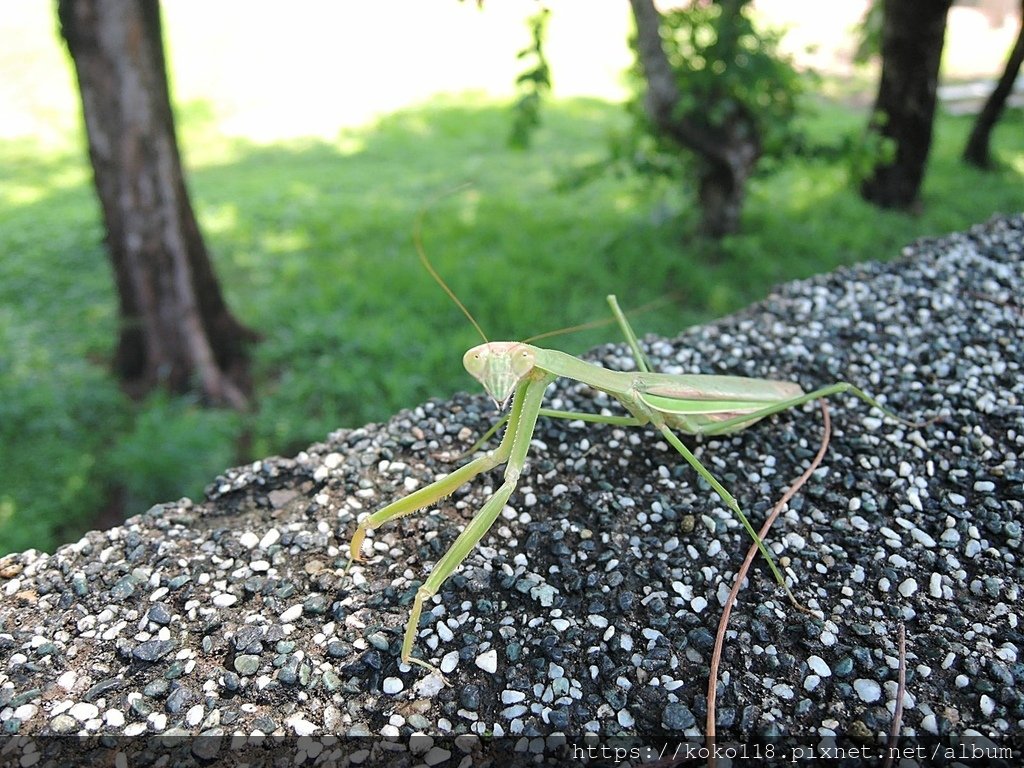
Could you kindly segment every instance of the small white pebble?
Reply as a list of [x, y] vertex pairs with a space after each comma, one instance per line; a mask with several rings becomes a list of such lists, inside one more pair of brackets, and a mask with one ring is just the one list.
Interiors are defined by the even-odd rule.
[[77, 680], [77, 672], [70, 670], [61, 675], [57, 680], [57, 684], [66, 691], [70, 691], [74, 686]]
[[617, 715], [617, 720], [620, 726], [626, 728], [632, 727], [636, 722], [630, 712], [626, 709], [621, 709]]
[[440, 666], [441, 671], [447, 674], [453, 671], [457, 666], [460, 659], [458, 651], [452, 651], [444, 655], [442, 659]]
[[431, 674], [417, 681], [414, 685], [414, 690], [417, 696], [422, 699], [429, 699], [434, 697], [443, 689], [445, 684], [442, 676], [437, 674]]
[[190, 708], [186, 714], [186, 722], [193, 727], [199, 725], [203, 718], [204, 712], [204, 707], [200, 704], [196, 704]]
[[949, 546], [954, 546], [959, 543], [961, 537], [959, 532], [954, 528], [947, 528], [940, 536], [940, 541]]
[[92, 703], [84, 702], [79, 702], [70, 708], [68, 713], [78, 721], [83, 722], [97, 717], [99, 713], [98, 707]]
[[934, 538], [924, 531], [918, 528], [913, 528], [910, 532], [913, 539], [924, 546], [931, 548], [936, 546], [936, 542]]
[[1002, 645], [995, 651], [995, 655], [1002, 660], [1012, 663], [1016, 662], [1018, 657], [1017, 648], [1011, 643], [1007, 642]]
[[916, 580], [912, 578], [908, 578], [900, 584], [898, 589], [901, 595], [908, 597], [916, 593], [918, 586]]
[[290, 607], [280, 614], [279, 618], [282, 623], [291, 623], [297, 620], [302, 615], [302, 604], [297, 604]]
[[690, 605], [693, 611], [699, 614], [707, 607], [708, 601], [702, 596], [696, 596], [691, 600]]
[[221, 593], [213, 597], [212, 601], [215, 606], [225, 608], [234, 605], [238, 600], [237, 596], [230, 594]]
[[937, 717], [932, 713], [931, 713], [924, 716], [921, 721], [921, 727], [926, 731], [934, 735], [938, 735]]
[[794, 696], [794, 692], [791, 686], [780, 683], [779, 684], [773, 685], [771, 689], [774, 694], [780, 698], [786, 700], [791, 700]]
[[119, 709], [107, 709], [104, 714], [104, 719], [107, 725], [114, 728], [121, 727], [125, 722], [125, 716]]
[[987, 493], [995, 490], [995, 484], [990, 481], [976, 481], [973, 486], [973, 489], [978, 492]]
[[861, 700], [866, 703], [872, 703], [880, 699], [882, 692], [881, 687], [877, 681], [861, 678], [854, 680], [854, 688]]
[[497, 670], [497, 652], [494, 648], [481, 654], [474, 660], [477, 667], [489, 673], [495, 673]]
[[816, 674], [809, 674], [805, 679], [803, 685], [804, 689], [808, 691], [812, 691], [816, 689], [820, 682], [821, 678]]
[[942, 598], [942, 579], [941, 574], [934, 572], [930, 575], [929, 584], [929, 595], [934, 598]]
[[404, 684], [400, 677], [388, 677], [384, 679], [382, 686], [384, 693], [390, 695], [396, 694], [404, 689]]
[[259, 543], [260, 548], [265, 550], [277, 543], [280, 540], [281, 536], [280, 532], [276, 528], [272, 528], [267, 531], [261, 539]]
[[982, 712], [986, 717], [990, 717], [993, 713], [995, 709], [995, 701], [987, 695], [983, 694], [980, 698], [980, 708]]
[[294, 716], [285, 722], [292, 728], [296, 735], [300, 736], [310, 736], [317, 730], [317, 726], [313, 723], [300, 716]]
[[829, 677], [832, 673], [830, 666], [819, 656], [813, 655], [808, 658], [807, 662], [810, 669], [817, 675], [821, 677]]
[[260, 539], [256, 534], [250, 531], [245, 531], [240, 537], [239, 542], [247, 549], [254, 549], [259, 543]]
[[517, 704], [506, 707], [501, 713], [502, 717], [509, 720], [512, 720], [519, 717], [529, 711], [529, 709], [526, 705], [520, 704]]

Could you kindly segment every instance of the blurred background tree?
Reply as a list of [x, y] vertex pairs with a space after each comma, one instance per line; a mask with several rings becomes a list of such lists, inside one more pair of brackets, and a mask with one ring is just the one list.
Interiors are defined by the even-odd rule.
[[[1019, 211], [1024, 139], [1012, 92], [997, 126], [991, 171], [966, 170], [959, 157], [975, 118], [938, 111], [918, 217], [878, 209], [859, 198], [857, 181], [892, 154], [878, 133], [859, 144], [878, 83], [875, 65], [851, 65], [854, 40], [849, 31], [867, 4], [704, 2], [667, 7], [560, 0], [547, 15], [533, 0], [472, 4], [310, 2], [282, 14], [277, 4], [164, 4], [165, 60], [153, 0], [132, 4], [136, 33], [107, 40], [136, 41], [135, 82], [150, 112], [127, 109], [109, 89], [132, 69], [74, 83], [74, 72], [101, 65], [55, 35], [57, 4], [7, 0], [0, 38], [0, 519], [0, 548], [48, 548], [182, 494], [197, 495], [226, 466], [274, 453], [291, 454], [339, 427], [353, 427], [469, 386], [458, 360], [475, 333], [416, 264], [410, 234], [425, 202], [469, 179], [472, 188], [433, 207], [425, 223], [425, 244], [436, 265], [492, 338], [518, 338], [604, 316], [603, 295], [615, 291], [626, 306], [639, 306], [667, 292], [682, 297], [634, 319], [638, 330], [666, 335], [762, 298], [775, 284], [865, 259], [888, 258], [911, 238], [961, 229], [993, 213]], [[232, 400], [204, 386], [198, 366], [184, 395], [171, 385], [132, 401], [115, 375], [119, 341], [133, 326], [110, 253], [137, 254], [135, 230], [156, 264], [189, 264], [154, 300], [182, 309], [212, 285], [237, 319], [236, 342], [258, 327], [264, 341], [242, 349], [250, 358], [251, 394], [232, 372], [235, 359], [212, 351], [217, 367], [247, 397], [248, 411], [207, 406]], [[952, 8], [941, 79], [992, 80], [1004, 69], [1019, 23], [992, 26], [972, 9]], [[701, 135], [708, 157], [663, 133], [644, 106], [648, 66], [628, 47], [656, 37], [633, 27], [637, 8], [655, 22], [670, 96], [681, 110], [663, 119]], [[701, 183], [725, 148], [741, 156], [741, 189], [724, 184], [709, 227]], [[516, 102], [532, 114], [529, 152], [514, 150], [503, 140], [517, 125], [509, 110]], [[67, 42], [91, 28], [68, 14], [113, 8], [113, 0], [63, 4]], [[551, 341], [574, 353], [617, 338], [605, 329]], [[197, 327], [216, 351], [211, 322], [170, 308], [171, 320]], [[609, 166], [613, 168], [581, 186], [564, 184], [580, 168]], [[160, 367], [147, 382], [174, 380]], [[108, 104], [101, 115], [90, 111], [91, 98]], [[161, 283], [155, 272], [132, 286]]]
[[126, 392], [138, 400], [159, 386], [179, 395], [195, 390], [207, 404], [245, 409], [251, 390], [247, 345], [257, 336], [238, 322], [226, 306], [189, 199], [179, 154], [167, 80], [159, 2], [155, 0], [58, 0], [60, 29], [73, 59], [81, 98], [89, 153], [106, 232], [105, 242], [112, 264], [119, 300], [119, 333], [112, 368]]
[[971, 131], [963, 156], [965, 161], [979, 168], [989, 168], [992, 163], [990, 148], [991, 134], [1003, 113], [1014, 90], [1024, 58], [1024, 0], [1020, 5], [1021, 21], [1016, 39], [999, 79], [979, 113]]
[[861, 185], [862, 194], [867, 201], [886, 208], [909, 209], [919, 204], [919, 193], [930, 148], [937, 95], [939, 66], [945, 37], [946, 21], [951, 0], [932, 0], [923, 3], [916, 0], [882, 0], [880, 43], [882, 67], [878, 90], [869, 130], [893, 141], [894, 157], [881, 159]]

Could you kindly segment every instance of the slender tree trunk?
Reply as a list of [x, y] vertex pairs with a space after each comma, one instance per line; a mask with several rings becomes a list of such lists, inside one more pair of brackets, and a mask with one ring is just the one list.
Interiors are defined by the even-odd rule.
[[916, 205], [930, 147], [936, 99], [938, 75], [948, 10], [952, 0], [883, 0], [882, 59], [882, 75], [870, 129], [894, 140], [897, 148], [895, 160], [890, 164], [876, 166], [872, 175], [862, 184], [861, 193], [866, 200], [880, 207], [906, 209]]
[[74, 62], [81, 95], [91, 163], [106, 228], [106, 244], [112, 261], [120, 305], [121, 327], [114, 363], [115, 372], [131, 394], [139, 397], [159, 385], [176, 392], [199, 391], [208, 404], [245, 408], [250, 393], [247, 344], [257, 337], [234, 318], [224, 301], [188, 197], [175, 134], [166, 74], [158, 0], [57, 0], [61, 30]]
[[[697, 155], [701, 169], [699, 173], [699, 203], [701, 211], [701, 229], [707, 236], [718, 237], [738, 231], [747, 182], [754, 171], [762, 152], [760, 136], [755, 124], [740, 113], [726, 129], [712, 128], [679, 111], [680, 94], [671, 65], [662, 45], [660, 27], [661, 17], [652, 0], [630, 0], [637, 29], [637, 51], [647, 84], [645, 107], [648, 117], [662, 134]], [[738, 14], [744, 3], [740, 0], [723, 1], [723, 13]]]
[[1014, 45], [999, 81], [977, 117], [963, 154], [964, 161], [981, 168], [988, 168], [991, 164], [989, 145], [992, 130], [998, 121], [1004, 109], [1007, 99], [1012, 91], [1024, 60], [1024, 1], [1021, 1], [1021, 25]]

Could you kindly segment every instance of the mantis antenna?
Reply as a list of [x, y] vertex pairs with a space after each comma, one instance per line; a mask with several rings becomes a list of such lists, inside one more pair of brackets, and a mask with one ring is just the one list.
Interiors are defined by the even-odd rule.
[[413, 237], [414, 246], [421, 262], [427, 271], [455, 304], [465, 315], [480, 335], [486, 344], [489, 340], [479, 324], [435, 269], [426, 254], [422, 242], [422, 227], [425, 216], [430, 207], [440, 199], [457, 192], [469, 186], [468, 182], [434, 197], [418, 214], [414, 228]]

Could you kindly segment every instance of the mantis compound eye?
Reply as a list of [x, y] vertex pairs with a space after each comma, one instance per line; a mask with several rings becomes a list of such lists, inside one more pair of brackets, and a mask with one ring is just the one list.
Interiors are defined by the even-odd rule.
[[487, 362], [486, 360], [487, 356], [486, 351], [481, 351], [478, 347], [470, 350], [466, 353], [463, 359], [464, 368], [475, 378], [480, 379], [486, 368]]
[[510, 363], [513, 372], [517, 379], [520, 379], [527, 375], [535, 367], [535, 361], [534, 356], [531, 351], [527, 349], [523, 349], [518, 354], [511, 358]]

